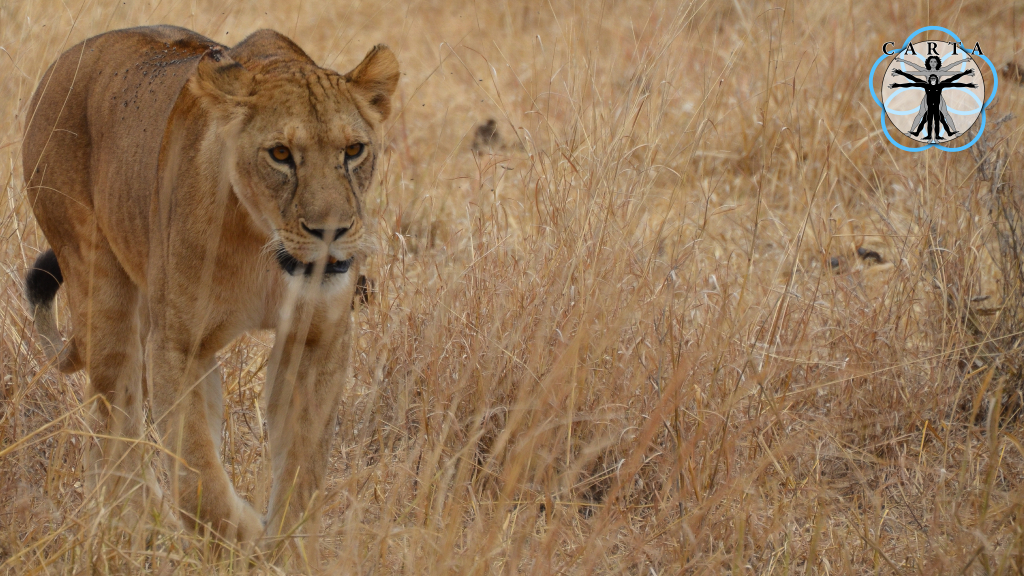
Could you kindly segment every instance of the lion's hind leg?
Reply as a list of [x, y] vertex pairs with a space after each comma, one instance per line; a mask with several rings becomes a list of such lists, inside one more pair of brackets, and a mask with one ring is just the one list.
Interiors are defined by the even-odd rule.
[[73, 246], [67, 246], [60, 254], [60, 264], [69, 294], [76, 354], [89, 377], [85, 397], [90, 438], [85, 456], [85, 476], [86, 496], [109, 505], [123, 504], [129, 514], [122, 519], [139, 518], [148, 498], [160, 500], [161, 494], [150, 465], [147, 445], [143, 441], [145, 428], [143, 382], [143, 356], [139, 316], [140, 292], [123, 269], [96, 227]]

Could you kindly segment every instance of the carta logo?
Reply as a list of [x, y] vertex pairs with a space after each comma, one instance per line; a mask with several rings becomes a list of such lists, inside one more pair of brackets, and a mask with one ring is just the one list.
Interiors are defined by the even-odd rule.
[[[881, 108], [880, 120], [882, 130], [893, 145], [908, 152], [917, 152], [931, 148], [953, 151], [965, 150], [976, 143], [984, 131], [986, 109], [995, 97], [998, 81], [996, 70], [989, 58], [984, 55], [979, 41], [969, 48], [950, 30], [935, 25], [915, 30], [899, 48], [893, 41], [882, 45], [882, 54], [872, 67], [869, 80], [872, 97]], [[985, 81], [978, 65], [983, 62], [989, 67], [993, 81], [992, 89], [987, 99]], [[906, 146], [894, 140], [890, 132], [892, 128], [924, 146]], [[916, 37], [928, 31], [939, 31], [949, 36], [948, 40], [934, 39], [914, 41]], [[890, 59], [883, 75], [880, 90], [876, 90], [875, 72], [885, 59]], [[966, 144], [961, 140], [954, 146], [945, 146], [969, 133], [974, 135]], [[977, 130], [971, 130], [977, 124]]]

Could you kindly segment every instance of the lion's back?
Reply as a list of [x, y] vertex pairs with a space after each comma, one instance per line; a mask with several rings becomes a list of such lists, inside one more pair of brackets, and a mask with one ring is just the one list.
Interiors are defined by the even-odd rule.
[[[87, 39], [64, 52], [48, 69], [32, 97], [27, 113], [22, 158], [29, 199], [48, 238], [55, 228], [76, 220], [76, 211], [89, 206], [100, 221], [117, 216], [122, 235], [145, 234], [148, 216], [149, 196], [156, 186], [157, 164], [166, 121], [181, 91], [203, 53], [219, 44], [188, 30], [170, 26], [152, 26], [113, 31]], [[123, 254], [126, 258], [143, 255]]]
[[112, 31], [90, 38], [67, 50], [54, 61], [44, 75], [31, 99], [27, 112], [23, 158], [27, 174], [55, 130], [72, 129], [79, 143], [105, 136], [107, 129], [120, 126], [128, 131], [159, 115], [166, 117], [173, 102], [199, 57], [216, 43], [184, 28], [169, 26], [151, 26]]

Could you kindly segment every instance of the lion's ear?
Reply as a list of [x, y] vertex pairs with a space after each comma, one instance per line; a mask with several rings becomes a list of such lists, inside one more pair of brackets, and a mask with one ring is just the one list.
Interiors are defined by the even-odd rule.
[[229, 57], [220, 49], [211, 49], [203, 55], [189, 84], [190, 89], [206, 106], [216, 109], [232, 108], [241, 104], [241, 99], [252, 94], [253, 86], [253, 75], [240, 64]]
[[363, 61], [344, 76], [351, 90], [364, 99], [381, 115], [381, 121], [385, 120], [391, 113], [391, 98], [397, 86], [399, 78], [399, 63], [392, 51], [385, 44], [378, 44], [368, 52]]

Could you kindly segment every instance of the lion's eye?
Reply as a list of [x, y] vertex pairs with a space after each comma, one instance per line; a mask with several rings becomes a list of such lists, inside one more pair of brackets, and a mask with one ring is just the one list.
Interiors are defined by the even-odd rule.
[[279, 145], [270, 149], [270, 153], [273, 159], [282, 163], [292, 163], [292, 154], [287, 146]]
[[349, 159], [354, 158], [360, 155], [363, 150], [364, 145], [360, 143], [354, 143], [346, 147], [345, 152], [345, 156]]

